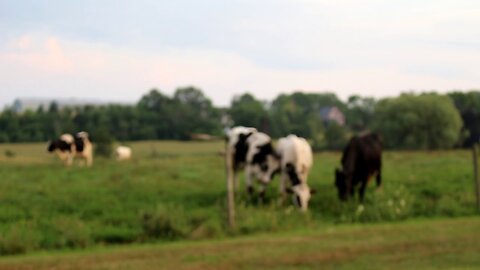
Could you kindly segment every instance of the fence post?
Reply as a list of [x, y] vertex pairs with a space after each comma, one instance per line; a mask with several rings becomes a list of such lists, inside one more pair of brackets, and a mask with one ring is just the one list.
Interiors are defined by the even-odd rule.
[[235, 201], [234, 197], [235, 187], [233, 171], [232, 172], [233, 166], [232, 156], [230, 153], [228, 148], [228, 144], [226, 144], [225, 153], [226, 168], [227, 184], [226, 186], [227, 190], [227, 207], [228, 223], [231, 230], [235, 229]]
[[474, 173], [475, 191], [476, 197], [477, 209], [480, 210], [480, 178], [478, 164], [478, 158], [479, 148], [480, 148], [478, 144], [474, 144], [472, 148], [473, 156]]

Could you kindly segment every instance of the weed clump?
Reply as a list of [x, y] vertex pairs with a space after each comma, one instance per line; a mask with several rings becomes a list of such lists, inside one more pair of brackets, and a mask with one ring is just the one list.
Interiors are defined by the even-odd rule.
[[38, 234], [34, 223], [27, 221], [23, 220], [14, 224], [4, 233], [0, 235], [0, 255], [4, 255], [21, 254], [26, 253], [32, 251], [36, 249], [40, 246], [41, 238], [40, 234]]
[[188, 233], [184, 222], [184, 211], [182, 207], [176, 206], [161, 205], [157, 205], [156, 210], [149, 212], [145, 212], [141, 214], [141, 224], [143, 231], [143, 239], [146, 240], [162, 239], [167, 240], [172, 240], [184, 237]]

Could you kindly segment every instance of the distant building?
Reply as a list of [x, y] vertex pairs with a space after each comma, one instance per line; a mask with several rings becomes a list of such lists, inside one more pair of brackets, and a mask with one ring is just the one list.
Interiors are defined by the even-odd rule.
[[74, 98], [64, 99], [53, 99], [31, 98], [16, 98], [13, 104], [12, 110], [18, 113], [24, 112], [28, 110], [36, 111], [42, 106], [44, 110], [48, 110], [51, 104], [51, 103], [55, 102], [59, 109], [66, 107], [84, 106], [89, 105], [97, 106], [109, 104], [114, 104], [114, 102], [107, 102], [98, 100], [78, 99]]
[[46, 100], [32, 99], [15, 99], [12, 108], [13, 111], [18, 113], [23, 112], [29, 110], [35, 111], [42, 106], [45, 110], [49, 108], [51, 102]]
[[332, 107], [325, 107], [321, 108], [319, 113], [320, 117], [324, 123], [332, 122], [336, 122], [338, 125], [343, 126], [345, 125], [345, 117], [343, 113], [335, 106], [330, 106]]

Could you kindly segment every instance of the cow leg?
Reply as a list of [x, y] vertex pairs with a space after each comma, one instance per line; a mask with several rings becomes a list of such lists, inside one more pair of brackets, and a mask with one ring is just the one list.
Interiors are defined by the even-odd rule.
[[86, 157], [82, 156], [77, 156], [79, 157], [79, 161], [76, 162], [78, 163], [80, 167], [82, 167], [86, 166], [87, 160], [86, 162]]
[[92, 155], [87, 155], [86, 158], [85, 157], [87, 167], [91, 167], [93, 162], [93, 158]]
[[286, 182], [288, 179], [288, 177], [286, 173], [282, 170], [281, 177], [279, 185], [280, 200], [280, 204], [283, 205], [285, 200], [287, 196], [286, 191]]
[[265, 202], [266, 196], [266, 184], [262, 183], [261, 182], [259, 189], [259, 200], [260, 204], [263, 204]]
[[381, 170], [378, 170], [376, 177], [377, 190], [378, 189], [380, 189], [382, 184], [381, 174]]
[[65, 161], [66, 166], [71, 166], [73, 162], [73, 156], [72, 154], [68, 154], [66, 158], [66, 163]]
[[245, 171], [245, 177], [247, 192], [250, 196], [252, 196], [254, 192], [253, 183], [253, 173], [249, 167], [250, 166], [246, 166]]
[[346, 184], [347, 194], [346, 192], [347, 196], [347, 200], [348, 198], [349, 197], [354, 198], [355, 196], [355, 188], [351, 183], [351, 181], [348, 181]]

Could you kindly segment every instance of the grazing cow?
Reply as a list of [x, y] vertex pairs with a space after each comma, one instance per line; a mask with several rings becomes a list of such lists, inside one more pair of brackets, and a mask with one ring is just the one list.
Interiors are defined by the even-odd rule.
[[49, 152], [55, 152], [59, 157], [64, 162], [66, 166], [72, 165], [74, 157], [76, 156], [84, 159], [87, 165], [87, 166], [91, 166], [93, 161], [93, 148], [91, 143], [88, 137], [88, 133], [83, 131], [79, 132], [73, 136], [70, 134], [65, 134], [61, 135], [59, 139], [50, 142], [47, 148]]
[[93, 147], [91, 141], [90, 141], [88, 133], [84, 131], [80, 131], [82, 132], [78, 132], [75, 136], [75, 140], [76, 156], [81, 158], [85, 160], [86, 165], [90, 167], [92, 165], [93, 161]]
[[50, 152], [55, 152], [59, 158], [63, 161], [66, 166], [70, 166], [72, 163], [75, 150], [74, 137], [70, 134], [64, 134], [60, 136], [60, 138], [56, 140], [50, 141], [47, 150]]
[[[289, 135], [288, 137], [282, 138], [278, 141], [276, 149], [278, 154], [281, 158], [281, 169], [280, 192], [283, 200], [287, 191], [293, 195], [294, 204], [299, 207], [302, 211], [306, 211], [308, 208], [308, 203], [312, 195], [315, 191], [310, 189], [307, 183], [308, 174], [313, 164], [312, 150], [308, 142], [303, 138], [298, 137], [295, 135]], [[287, 189], [287, 179], [290, 183]]]
[[376, 134], [365, 134], [367, 135], [354, 136], [350, 141], [344, 150], [341, 161], [342, 165], [342, 169], [336, 169], [335, 173], [336, 177], [335, 184], [337, 188], [339, 197], [342, 200], [347, 200], [349, 196], [354, 196], [356, 186], [360, 184], [359, 191], [359, 198], [361, 202], [363, 202], [365, 190], [368, 182], [375, 174], [376, 176], [377, 189], [381, 187], [381, 163], [382, 145], [381, 138]]
[[256, 178], [260, 183], [260, 197], [263, 201], [265, 194], [265, 186], [270, 182], [274, 175], [280, 170], [279, 159], [273, 148], [271, 138], [264, 133], [258, 132], [255, 128], [241, 127], [236, 127], [226, 130], [226, 149], [225, 153], [227, 169], [227, 180], [236, 187], [236, 173], [241, 169], [245, 169], [245, 177], [248, 194], [253, 194], [253, 179]]
[[119, 161], [126, 160], [130, 160], [132, 155], [132, 151], [130, 147], [126, 146], [118, 146], [115, 151], [115, 155], [117, 160]]

